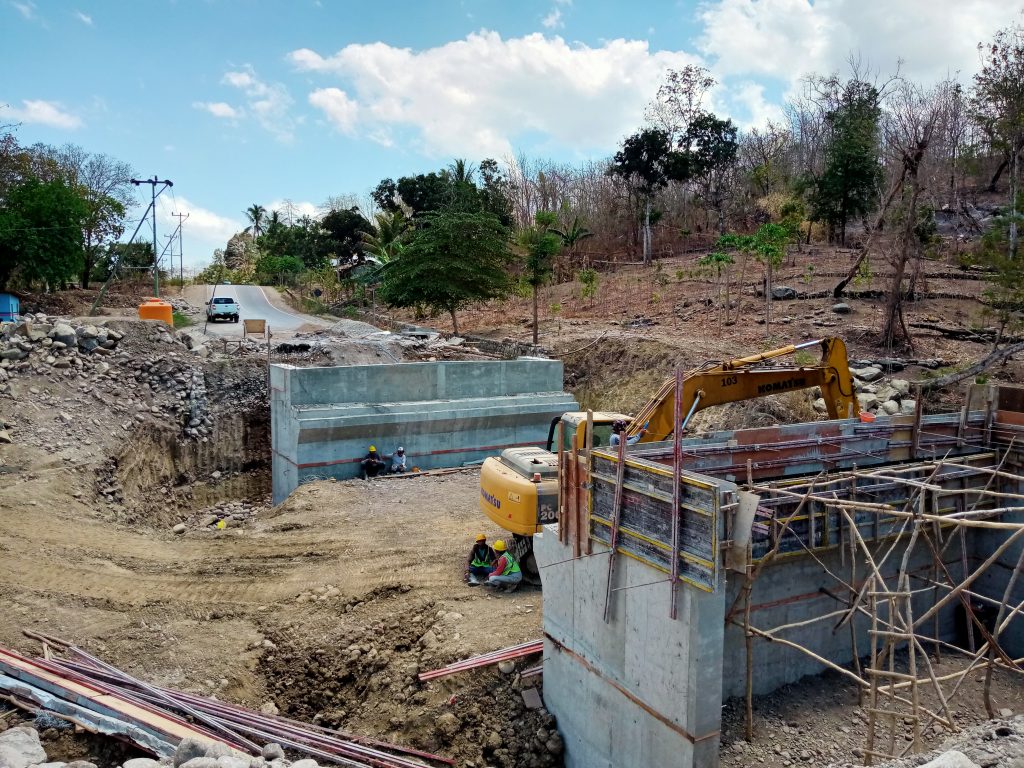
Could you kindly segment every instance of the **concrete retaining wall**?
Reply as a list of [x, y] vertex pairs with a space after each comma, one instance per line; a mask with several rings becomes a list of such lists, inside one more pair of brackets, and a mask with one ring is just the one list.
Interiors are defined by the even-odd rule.
[[271, 403], [274, 503], [280, 503], [302, 482], [315, 478], [332, 477], [340, 479], [354, 478], [370, 443], [387, 455], [400, 445], [405, 446], [409, 465], [425, 470], [460, 465], [500, 453], [506, 447], [544, 444], [552, 418], [579, 407], [574, 399], [563, 391], [563, 367], [560, 361], [522, 358], [514, 361], [466, 361], [310, 368], [271, 365]]
[[[544, 575], [544, 703], [555, 716], [566, 744], [565, 761], [566, 768], [632, 768], [639, 765], [685, 768], [717, 765], [721, 700], [724, 588], [710, 594], [688, 586], [679, 586], [678, 620], [669, 619], [669, 588], [665, 574], [629, 557], [617, 557], [612, 621], [606, 625], [603, 620], [608, 557], [600, 554], [573, 560], [571, 547], [560, 544], [556, 526], [549, 526], [535, 541], [535, 555]], [[608, 550], [595, 543], [595, 554]]]

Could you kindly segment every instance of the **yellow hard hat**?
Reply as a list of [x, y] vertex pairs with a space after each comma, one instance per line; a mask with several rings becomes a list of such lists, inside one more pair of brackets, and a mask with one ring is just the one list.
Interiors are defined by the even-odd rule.
[[478, 533], [475, 538], [475, 541], [478, 542], [486, 541], [486, 536], [482, 533]]
[[372, 452], [376, 452], [376, 448], [374, 445], [370, 445], [369, 447], [369, 451]]
[[493, 546], [493, 550], [500, 552], [506, 551], [506, 543], [502, 540], [496, 540]]

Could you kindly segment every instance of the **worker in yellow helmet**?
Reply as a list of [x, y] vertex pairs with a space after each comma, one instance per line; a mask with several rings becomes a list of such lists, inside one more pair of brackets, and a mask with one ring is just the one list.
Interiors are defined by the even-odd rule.
[[489, 587], [501, 587], [508, 592], [516, 591], [522, 580], [522, 573], [517, 558], [507, 548], [504, 540], [497, 540], [494, 544], [494, 550], [498, 557], [486, 583]]
[[375, 445], [370, 445], [367, 454], [361, 462], [360, 478], [365, 480], [375, 477], [383, 470], [386, 464], [382, 457], [378, 454]]
[[486, 581], [493, 567], [496, 556], [494, 551], [487, 543], [486, 537], [482, 532], [475, 536], [475, 542], [467, 559], [466, 572], [466, 580], [469, 585], [474, 586]]

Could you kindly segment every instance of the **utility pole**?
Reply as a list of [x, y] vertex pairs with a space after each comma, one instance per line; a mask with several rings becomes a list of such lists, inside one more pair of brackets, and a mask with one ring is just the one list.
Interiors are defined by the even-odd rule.
[[[159, 264], [157, 238], [156, 215], [156, 199], [158, 195], [167, 188], [173, 186], [173, 182], [169, 180], [160, 180], [156, 175], [151, 179], [131, 179], [130, 181], [133, 185], [138, 186], [145, 183], [151, 185], [151, 189], [152, 197], [151, 201], [152, 211], [152, 234], [154, 265], [154, 293], [155, 297], [159, 298]], [[158, 192], [157, 185], [162, 185]]]
[[181, 294], [184, 295], [183, 262], [183, 238], [182, 240], [183, 229], [182, 224], [189, 216], [189, 212], [181, 213], [173, 213], [172, 211], [171, 215], [179, 219], [178, 230], [179, 252], [180, 277], [181, 287]]

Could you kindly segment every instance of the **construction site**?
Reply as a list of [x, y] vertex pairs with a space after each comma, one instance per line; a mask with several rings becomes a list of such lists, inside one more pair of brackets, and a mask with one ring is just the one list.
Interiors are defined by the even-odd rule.
[[[548, 347], [532, 347], [504, 328], [461, 338], [388, 319], [375, 324], [300, 316], [269, 288], [265, 295], [295, 326], [267, 334], [171, 327], [118, 309], [93, 318], [26, 307], [18, 322], [4, 324], [0, 369], [0, 765], [174, 767], [458, 766], [916, 766], [957, 753], [972, 766], [1014, 765], [1024, 754], [1024, 580], [1023, 393], [1013, 359], [942, 387], [928, 383], [979, 355], [974, 346], [938, 333], [920, 338], [915, 360], [879, 355], [864, 338], [875, 300], [852, 300], [853, 316], [837, 318], [828, 300], [798, 300], [783, 326], [798, 342], [768, 345], [756, 326], [721, 338], [712, 319], [666, 315], [649, 326], [581, 314], [569, 330], [551, 325]], [[507, 542], [525, 576], [512, 593], [467, 583], [467, 556], [477, 534]], [[401, 444], [410, 460], [407, 473], [359, 480], [360, 461], [373, 443], [389, 455]], [[937, 324], [946, 300], [917, 304], [918, 321]], [[203, 288], [194, 288], [175, 307], [199, 315]]]

